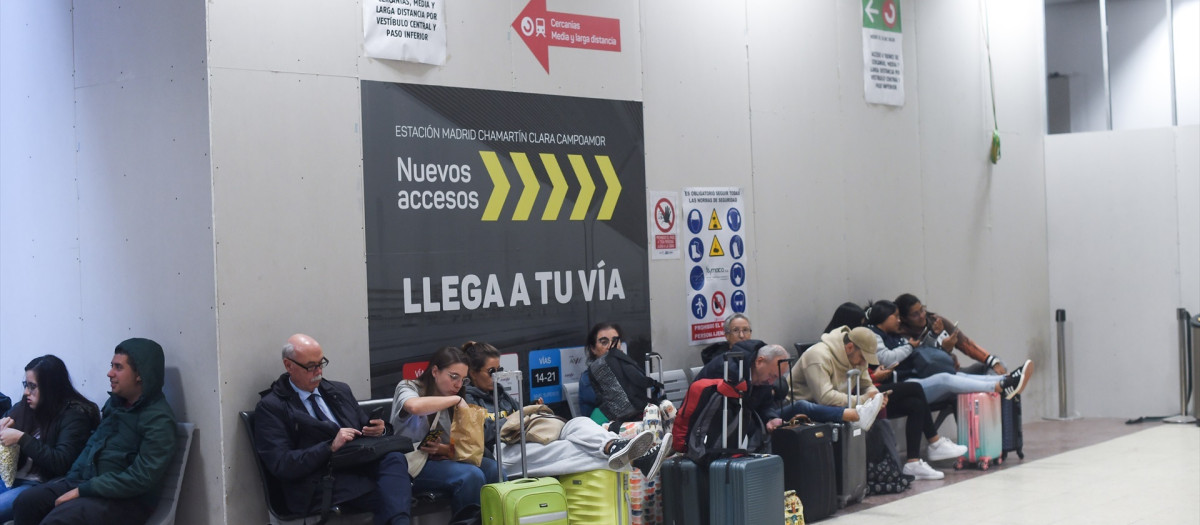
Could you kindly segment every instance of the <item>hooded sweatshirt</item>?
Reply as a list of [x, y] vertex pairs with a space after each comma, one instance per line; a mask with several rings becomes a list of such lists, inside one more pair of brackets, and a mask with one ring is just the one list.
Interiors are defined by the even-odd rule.
[[848, 327], [841, 327], [833, 332], [821, 335], [821, 342], [807, 349], [791, 370], [791, 388], [796, 398], [809, 400], [824, 405], [846, 407], [849, 396], [847, 390], [847, 372], [854, 368], [861, 370], [858, 383], [862, 395], [854, 401], [852, 406], [864, 403], [874, 389], [865, 363], [858, 367], [853, 367], [850, 363], [845, 349], [844, 338], [849, 331]]
[[157, 506], [160, 486], [176, 451], [176, 423], [174, 414], [162, 394], [164, 374], [164, 354], [161, 346], [149, 339], [133, 338], [119, 344], [116, 349], [125, 353], [142, 381], [142, 396], [130, 405], [121, 397], [112, 394], [102, 409], [102, 420], [67, 474], [67, 479], [83, 482], [78, 485], [80, 496], [116, 499], [136, 498], [148, 508]]

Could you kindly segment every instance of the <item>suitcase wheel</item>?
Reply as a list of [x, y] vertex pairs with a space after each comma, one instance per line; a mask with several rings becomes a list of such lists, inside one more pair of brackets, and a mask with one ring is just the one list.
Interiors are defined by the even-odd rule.
[[979, 469], [984, 471], [988, 470], [990, 466], [990, 461], [986, 458], [984, 458], [979, 461], [978, 466]]
[[955, 470], [962, 470], [964, 467], [964, 459], [960, 457], [955, 462], [954, 466]]
[[1002, 458], [996, 458], [994, 461], [995, 464], [999, 466], [1000, 465], [1002, 465], [1004, 461], [1004, 457], [1000, 457]]

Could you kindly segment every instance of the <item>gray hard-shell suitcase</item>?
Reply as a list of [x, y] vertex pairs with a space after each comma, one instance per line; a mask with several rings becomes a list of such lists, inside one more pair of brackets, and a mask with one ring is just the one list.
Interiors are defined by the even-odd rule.
[[[742, 456], [715, 460], [708, 467], [710, 524], [766, 524], [783, 523], [785, 513], [783, 501], [784, 487], [784, 464], [780, 456], [761, 454], [747, 454]], [[739, 444], [744, 437], [743, 418], [739, 417], [737, 437]], [[727, 413], [729, 403], [726, 399], [725, 409]], [[726, 354], [727, 364], [731, 354]], [[724, 447], [728, 449], [729, 445], [725, 442]], [[729, 417], [724, 417], [726, 425]], [[722, 434], [727, 439], [727, 431]]]
[[[834, 449], [838, 499], [839, 508], [862, 501], [865, 496], [867, 485], [866, 433], [851, 422], [842, 422], [834, 425]], [[854, 399], [862, 394], [857, 380], [861, 373], [859, 369], [852, 369], [847, 372], [847, 408], [853, 408]], [[852, 379], [855, 386], [853, 395], [850, 394]]]

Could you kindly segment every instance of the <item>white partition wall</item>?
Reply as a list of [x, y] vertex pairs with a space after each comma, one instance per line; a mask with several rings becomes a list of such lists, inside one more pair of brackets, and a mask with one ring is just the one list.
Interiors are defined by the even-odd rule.
[[[1179, 412], [1177, 308], [1183, 307], [1195, 312], [1200, 305], [1200, 286], [1196, 286], [1200, 263], [1196, 255], [1200, 239], [1200, 198], [1200, 169], [1195, 159], [1200, 155], [1197, 127], [1047, 136], [1046, 154], [1051, 307], [1066, 309], [1070, 410], [1089, 416], [1137, 417], [1171, 415]], [[1056, 405], [1056, 389], [1045, 400], [1046, 409]]]

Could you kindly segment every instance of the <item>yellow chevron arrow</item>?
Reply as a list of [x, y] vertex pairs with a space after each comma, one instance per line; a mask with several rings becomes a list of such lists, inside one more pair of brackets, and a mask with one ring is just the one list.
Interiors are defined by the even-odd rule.
[[567, 185], [560, 166], [555, 155], [543, 153], [540, 157], [551, 181], [552, 187], [552, 191], [542, 217], [542, 221], [553, 221], [557, 219], [567, 192]]
[[512, 152], [511, 156], [524, 186], [516, 208], [512, 217], [514, 221], [524, 221], [528, 220], [530, 214], [540, 187], [526, 153]]
[[569, 161], [580, 184], [580, 191], [570, 216], [570, 220], [584, 220], [595, 190], [595, 186], [582, 155], [568, 155]]
[[616, 204], [622, 188], [620, 184], [616, 173], [608, 156], [604, 155], [597, 155], [596, 158], [599, 168], [608, 188], [604, 198], [598, 215], [596, 220], [611, 220]]
[[491, 151], [480, 151], [481, 157], [492, 181], [494, 188], [487, 203], [481, 221], [497, 221], [510, 188], [510, 184], [507, 179], [502, 166], [495, 152]]

